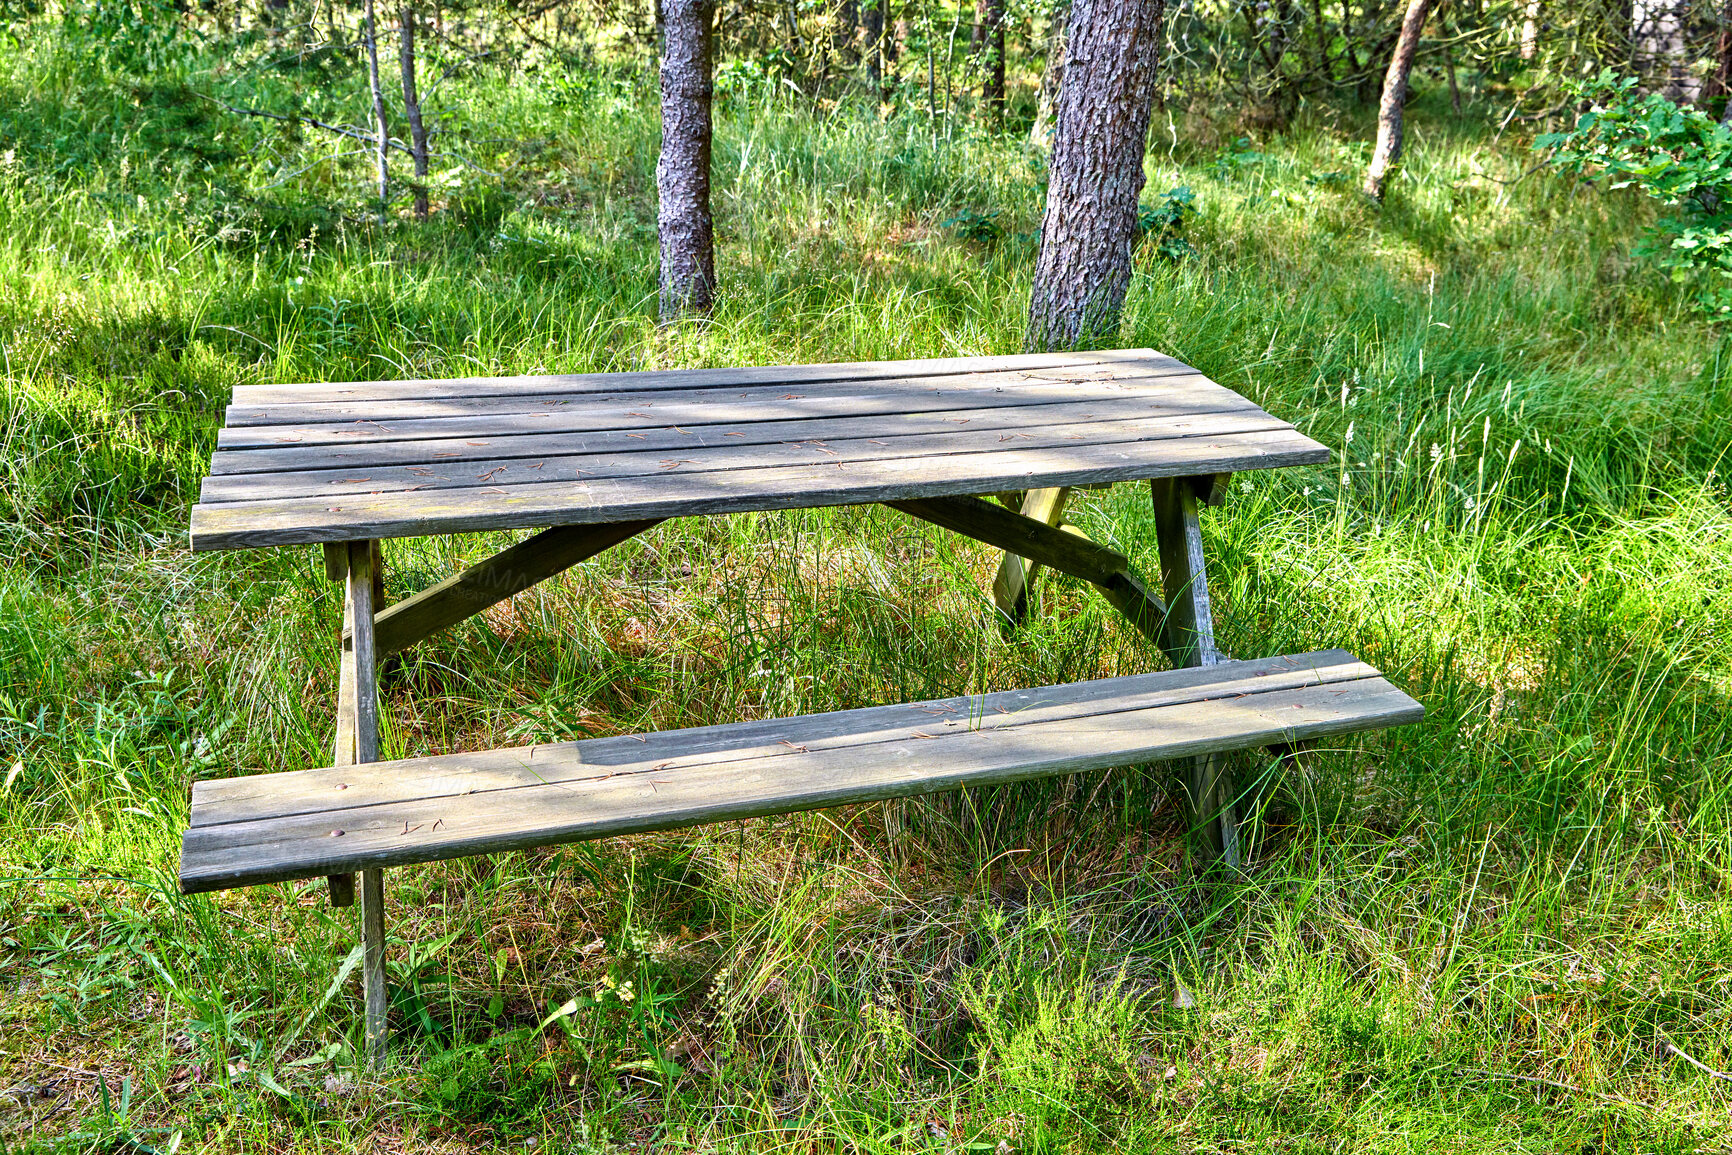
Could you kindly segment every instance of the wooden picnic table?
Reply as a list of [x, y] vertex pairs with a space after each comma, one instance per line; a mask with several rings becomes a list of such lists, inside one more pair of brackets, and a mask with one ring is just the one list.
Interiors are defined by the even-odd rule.
[[[1328, 450], [1252, 402], [1163, 353], [1143, 349], [891, 362], [237, 388], [190, 526], [197, 551], [316, 543], [346, 592], [337, 735], [331, 768], [196, 783], [180, 878], [187, 892], [327, 875], [336, 904], [350, 903], [360, 873], [369, 1054], [382, 1059], [385, 1035], [383, 867], [1179, 756], [1194, 759], [1188, 789], [1206, 848], [1238, 864], [1234, 799], [1221, 752], [1413, 721], [1424, 711], [1372, 669], [1337, 650], [1232, 663], [1215, 648], [1197, 509], [1220, 501], [1232, 472], [1327, 462]], [[964, 725], [987, 698], [921, 704], [923, 731], [895, 706], [566, 744], [402, 760], [361, 770], [378, 759], [376, 661], [669, 518], [879, 502], [1005, 550], [992, 595], [1008, 620], [1022, 616], [1038, 565], [1089, 581], [1169, 658], [1173, 671], [992, 696], [1005, 720]], [[540, 531], [492, 558], [387, 607], [379, 594], [380, 538], [526, 528]], [[1135, 480], [1151, 484], [1161, 573], [1158, 593], [1143, 584], [1126, 558], [1062, 522], [1071, 489]]]

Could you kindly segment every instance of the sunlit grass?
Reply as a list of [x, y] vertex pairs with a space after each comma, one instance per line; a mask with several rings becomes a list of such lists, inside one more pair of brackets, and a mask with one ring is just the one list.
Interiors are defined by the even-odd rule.
[[[937, 356], [1018, 349], [1040, 208], [1040, 169], [1020, 140], [933, 132], [920, 118], [735, 97], [721, 109], [716, 164], [722, 302], [709, 324], [654, 328], [653, 116], [630, 83], [573, 90], [464, 78], [449, 90], [467, 138], [542, 142], [486, 157], [505, 178], [455, 177], [432, 223], [368, 224], [363, 157], [298, 168], [330, 145], [171, 100], [173, 84], [269, 104], [308, 82], [191, 56], [128, 90], [71, 35], [47, 27], [4, 49], [0, 229], [0, 775], [0, 1079], [8, 1144], [327, 1150], [383, 1137], [416, 1147], [543, 1140], [579, 1150], [640, 1141], [698, 1149], [929, 1150], [1707, 1150], [1722, 1142], [1727, 1086], [1684, 1060], [1732, 1067], [1725, 972], [1731, 959], [1732, 511], [1723, 479], [1732, 399], [1720, 344], [1678, 289], [1627, 256], [1645, 209], [1535, 173], [1522, 143], [1419, 98], [1406, 166], [1381, 212], [1356, 195], [1365, 110], [1308, 109], [1290, 134], [1245, 145], [1180, 109], [1158, 119], [1150, 189], [1195, 189], [1194, 259], [1139, 258], [1122, 341], [1177, 354], [1339, 450], [1334, 466], [1241, 477], [1206, 524], [1222, 643], [1238, 657], [1344, 645], [1385, 670], [1429, 707], [1424, 725], [1322, 750], [1274, 785], [1243, 878], [1197, 877], [1162, 767], [391, 872], [396, 1067], [379, 1081], [358, 1069], [358, 983], [338, 985], [356, 929], [312, 884], [180, 899], [173, 870], [192, 777], [321, 765], [329, 747], [339, 605], [312, 550], [193, 557], [183, 547], [187, 511], [235, 383]], [[1161, 660], [1076, 582], [1048, 580], [1037, 621], [1009, 636], [988, 620], [989, 552], [883, 509], [770, 514], [665, 526], [417, 648], [387, 679], [386, 752], [407, 755], [797, 713], [1146, 670]], [[1085, 494], [1075, 519], [1150, 570], [1154, 530], [1140, 488]], [[393, 597], [497, 549], [492, 536], [388, 543]], [[964, 242], [946, 220], [996, 212], [997, 242]]]

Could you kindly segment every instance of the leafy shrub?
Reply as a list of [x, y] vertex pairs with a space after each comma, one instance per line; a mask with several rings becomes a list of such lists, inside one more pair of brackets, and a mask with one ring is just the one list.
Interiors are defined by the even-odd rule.
[[1654, 257], [1678, 282], [1697, 281], [1698, 306], [1718, 318], [1732, 318], [1732, 131], [1704, 112], [1680, 106], [1658, 94], [1639, 94], [1636, 78], [1620, 78], [1608, 70], [1576, 89], [1592, 106], [1569, 131], [1539, 135], [1533, 147], [1552, 151], [1548, 162], [1561, 171], [1607, 181], [1612, 188], [1634, 187], [1675, 210], [1658, 221], [1636, 250], [1638, 255]]
[[993, 244], [1003, 237], [1003, 227], [997, 223], [998, 209], [983, 211], [964, 209], [942, 222], [942, 227], [954, 230], [956, 235], [967, 241], [983, 244]]
[[1178, 260], [1195, 253], [1195, 248], [1183, 234], [1188, 219], [1196, 214], [1195, 195], [1188, 186], [1178, 186], [1164, 193], [1156, 204], [1139, 206], [1138, 236], [1153, 243], [1159, 255], [1169, 260]]

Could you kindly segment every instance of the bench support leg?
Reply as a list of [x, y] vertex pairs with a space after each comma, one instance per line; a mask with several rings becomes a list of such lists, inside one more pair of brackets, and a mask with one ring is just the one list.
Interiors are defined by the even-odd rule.
[[[383, 571], [377, 542], [362, 541], [348, 544], [346, 554], [331, 569], [341, 568], [346, 589], [334, 765], [341, 766], [378, 761], [379, 729], [377, 677], [378, 657], [374, 631], [375, 609]], [[386, 1057], [387, 1004], [384, 965], [385, 936], [383, 871], [377, 868], [360, 871], [360, 886], [366, 1052], [370, 1066], [381, 1067]], [[332, 902], [337, 905], [352, 905], [356, 888], [353, 874], [331, 877]]]
[[[1195, 487], [1189, 478], [1153, 479], [1151, 489], [1167, 614], [1165, 634], [1167, 654], [1177, 668], [1212, 665], [1220, 661], [1214, 638]], [[1208, 854], [1236, 869], [1240, 863], [1239, 844], [1232, 783], [1224, 755], [1202, 755], [1195, 759], [1189, 779], [1190, 804]]]
[[[1029, 595], [1040, 568], [1038, 563], [1007, 552], [1001, 562], [993, 587], [994, 600], [1001, 613], [1012, 623], [1019, 623], [1026, 619], [1029, 609]], [[1028, 491], [1022, 498], [1021, 514], [1050, 526], [1057, 526], [1061, 520], [1071, 489], [1062, 487]]]

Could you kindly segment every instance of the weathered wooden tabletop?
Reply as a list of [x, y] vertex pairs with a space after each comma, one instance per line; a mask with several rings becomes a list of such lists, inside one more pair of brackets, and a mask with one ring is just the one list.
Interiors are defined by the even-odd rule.
[[914, 361], [556, 376], [239, 387], [192, 518], [193, 549], [225, 549], [862, 503], [1215, 473], [1325, 462], [1329, 451], [1252, 403], [1169, 356], [1148, 349]]

